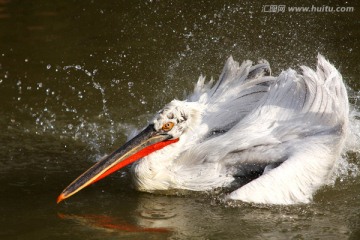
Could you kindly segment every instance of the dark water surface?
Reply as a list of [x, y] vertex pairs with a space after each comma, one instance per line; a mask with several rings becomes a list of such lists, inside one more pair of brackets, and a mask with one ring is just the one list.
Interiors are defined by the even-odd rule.
[[[357, 173], [359, 154], [355, 151], [348, 153], [348, 165], [344, 166], [334, 185], [325, 187], [316, 194], [312, 204], [297, 206], [264, 206], [241, 204], [236, 207], [225, 205], [209, 196], [169, 196], [141, 193], [133, 190], [126, 171], [119, 172], [56, 206], [55, 199], [65, 186], [102, 156], [123, 143], [136, 128], [141, 128], [153, 114], [174, 98], [183, 99], [184, 91], [190, 92], [199, 75], [217, 78], [227, 57], [232, 54], [236, 60], [265, 58], [269, 61], [275, 74], [289, 67], [297, 68], [302, 64], [314, 66], [317, 53], [321, 52], [339, 68], [348, 85], [354, 90], [351, 101], [359, 107], [356, 96], [360, 88], [360, 53], [360, 8], [355, 0], [345, 3], [308, 1], [301, 4], [290, 1], [272, 3], [290, 6], [352, 6], [356, 11], [344, 13], [275, 13], [263, 12], [265, 1], [249, 2], [235, 1], [58, 1], [34, 0], [30, 1], [0, 0], [0, 239], [275, 239], [360, 239], [360, 178]], [[359, 125], [352, 130], [359, 133]]]

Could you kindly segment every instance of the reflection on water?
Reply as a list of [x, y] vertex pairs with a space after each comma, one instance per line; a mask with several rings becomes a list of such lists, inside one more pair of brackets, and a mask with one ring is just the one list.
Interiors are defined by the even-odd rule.
[[[115, 239], [123, 238], [150, 239], [231, 239], [346, 238], [358, 239], [360, 235], [360, 178], [357, 174], [359, 165], [359, 129], [357, 111], [353, 111], [353, 122], [354, 143], [342, 162], [334, 185], [326, 187], [317, 193], [312, 204], [288, 207], [262, 206], [240, 203], [224, 204], [210, 196], [169, 196], [145, 194], [133, 190], [126, 170], [98, 183], [57, 207], [55, 203], [57, 194], [94, 161], [123, 143], [157, 111], [174, 98], [183, 99], [184, 92], [190, 92], [199, 74], [217, 78], [228, 55], [233, 55], [236, 60], [265, 58], [270, 62], [275, 74], [288, 67], [298, 68], [299, 64], [314, 66], [316, 56], [319, 51], [338, 67], [351, 90], [350, 99], [355, 108], [359, 108], [359, 18], [355, 1], [342, 4], [355, 7], [355, 13], [261, 13], [264, 2], [215, 1], [210, 4], [206, 1], [133, 1], [94, 1], [84, 2], [72, 1], [54, 2], [42, 0], [32, 1], [20, 1], [0, 0], [0, 205], [0, 239]], [[312, 1], [304, 1], [303, 6], [316, 4]], [[291, 1], [286, 6], [299, 4]], [[325, 1], [318, 6], [331, 4]]]
[[[60, 217], [76, 223], [76, 231], [83, 231], [83, 229], [101, 231], [106, 236], [116, 236], [130, 235], [140, 237], [150, 233], [158, 238], [166, 238], [170, 237], [174, 239], [203, 238], [217, 239], [225, 236], [229, 239], [237, 238], [246, 239], [250, 238], [259, 239], [268, 238], [285, 239], [297, 236], [301, 238], [341, 238], [341, 236], [349, 236], [354, 229], [348, 222], [339, 221], [338, 217], [345, 213], [332, 205], [340, 203], [334, 198], [326, 199], [316, 199], [322, 203], [297, 206], [267, 206], [238, 203], [236, 207], [225, 206], [213, 203], [207, 199], [195, 197], [171, 197], [143, 194], [134, 198], [135, 202], [128, 205], [131, 210], [124, 210], [122, 206], [113, 202], [106, 201], [97, 209], [83, 215], [71, 214], [61, 214]], [[71, 203], [71, 211], [83, 211], [85, 205], [77, 206]], [[350, 220], [358, 218], [358, 212], [348, 212]], [[358, 220], [351, 222], [358, 224]]]
[[135, 225], [131, 225], [116, 218], [112, 218], [108, 216], [104, 215], [83, 215], [85, 216], [70, 214], [71, 215], [61, 214], [57, 215], [62, 219], [69, 219], [77, 222], [91, 228], [97, 228], [101, 230], [108, 231], [116, 231], [120, 233], [125, 232], [145, 232], [152, 233], [150, 232], [163, 233], [167, 233], [172, 232], [168, 229], [164, 228], [146, 228]]

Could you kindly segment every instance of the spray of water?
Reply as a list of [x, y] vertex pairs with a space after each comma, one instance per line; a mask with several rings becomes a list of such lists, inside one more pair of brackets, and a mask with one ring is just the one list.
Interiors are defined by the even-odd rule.
[[[49, 133], [57, 135], [61, 138], [69, 138], [84, 143], [95, 152], [96, 156], [92, 156], [93, 159], [99, 159], [105, 154], [104, 149], [104, 145], [113, 145], [122, 133], [126, 139], [132, 138], [138, 131], [137, 126], [127, 123], [122, 122], [118, 123], [114, 122], [113, 115], [108, 106], [108, 100], [111, 96], [97, 78], [98, 74], [97, 69], [89, 70], [83, 66], [77, 65], [70, 65], [62, 67], [54, 67], [48, 64], [45, 69], [56, 71], [66, 71], [72, 78], [79, 73], [86, 81], [82, 78], [80, 86], [76, 87], [71, 82], [68, 87], [74, 92], [80, 102], [86, 98], [85, 85], [88, 91], [97, 92], [97, 100], [101, 102], [102, 106], [96, 117], [91, 118], [88, 113], [82, 109], [85, 105], [73, 106], [67, 102], [64, 96], [58, 92], [56, 87], [53, 88], [47, 84], [39, 82], [34, 87], [26, 86], [20, 79], [17, 84], [20, 100], [25, 91], [43, 91], [45, 95], [42, 109], [36, 109], [35, 106], [29, 105], [24, 106], [28, 111], [35, 122], [36, 127], [35, 131], [38, 135]], [[334, 173], [330, 182], [334, 183], [338, 180], [342, 181], [349, 177], [354, 177], [359, 175], [360, 143], [360, 92], [356, 92], [349, 88], [349, 99], [351, 104], [349, 132], [342, 157], [338, 160], [334, 169]], [[76, 121], [70, 122], [66, 122], [59, 113], [59, 109], [53, 108], [54, 99], [64, 113], [71, 114]], [[134, 82], [126, 82], [125, 86], [131, 95]], [[111, 81], [112, 87], [118, 84], [122, 84], [118, 81]], [[25, 129], [26, 133], [33, 129]], [[145, 117], [149, 120], [149, 114]], [[172, 65], [169, 67], [174, 70]]]
[[360, 100], [360, 92], [356, 92], [349, 88], [348, 87], [348, 92], [350, 104], [349, 121], [349, 129], [348, 134], [343, 152], [341, 156], [336, 163], [333, 174], [330, 180], [330, 184], [334, 184], [337, 180], [341, 181], [341, 182], [350, 177], [354, 177], [358, 176], [360, 172], [359, 168], [360, 150]]

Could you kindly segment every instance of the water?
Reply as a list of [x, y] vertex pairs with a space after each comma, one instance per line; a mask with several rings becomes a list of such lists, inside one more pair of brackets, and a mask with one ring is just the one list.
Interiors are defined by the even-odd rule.
[[[357, 143], [352, 147], [345, 158], [334, 185], [324, 187], [315, 196], [312, 204], [297, 206], [263, 206], [239, 203], [235, 206], [224, 204], [208, 195], [170, 196], [141, 193], [133, 190], [126, 169], [88, 188], [60, 205], [55, 204], [56, 197], [65, 186], [102, 156], [123, 143], [157, 111], [174, 98], [182, 99], [185, 91], [189, 93], [199, 75], [217, 78], [227, 57], [232, 54], [236, 60], [265, 58], [270, 62], [275, 74], [289, 67], [297, 68], [301, 64], [314, 66], [317, 53], [321, 52], [339, 68], [347, 84], [353, 89], [351, 101], [359, 108], [359, 48], [360, 30], [359, 6], [354, 0], [340, 5], [355, 7], [355, 13], [276, 13], [262, 12], [264, 2], [240, 3], [236, 1], [131, 1], [95, 1], [83, 2], [73, 1], [51, 2], [43, 0], [23, 1], [1, 0], [0, 6], [0, 239], [7, 239], [258, 239], [333, 239], [360, 239], [360, 178], [356, 170], [360, 166]], [[316, 6], [340, 6], [324, 1]], [[353, 133], [359, 134], [359, 125], [354, 125]], [[314, 6], [311, 0], [301, 6]], [[288, 0], [286, 6], [298, 6]]]

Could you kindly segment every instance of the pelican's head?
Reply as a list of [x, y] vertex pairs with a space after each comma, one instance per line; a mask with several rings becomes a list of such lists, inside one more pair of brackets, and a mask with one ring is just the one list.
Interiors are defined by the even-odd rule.
[[195, 103], [173, 100], [160, 111], [153, 119], [146, 128], [133, 138], [118, 149], [98, 162], [81, 175], [62, 191], [57, 200], [58, 203], [63, 200], [71, 196], [82, 189], [91, 184], [128, 165], [135, 161], [178, 141], [181, 136], [189, 129], [197, 123], [200, 116], [200, 111], [197, 110]]
[[171, 139], [176, 139], [180, 138], [182, 134], [186, 132], [187, 130], [195, 125], [199, 118], [199, 111], [194, 107], [194, 103], [174, 100], [168, 104], [156, 115], [152, 121], [155, 130], [160, 133], [167, 134], [173, 138]]

